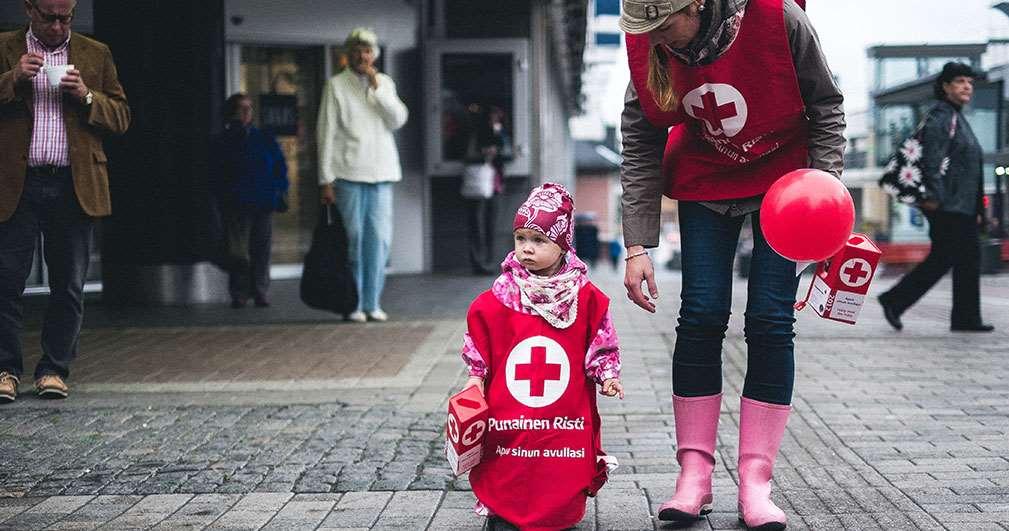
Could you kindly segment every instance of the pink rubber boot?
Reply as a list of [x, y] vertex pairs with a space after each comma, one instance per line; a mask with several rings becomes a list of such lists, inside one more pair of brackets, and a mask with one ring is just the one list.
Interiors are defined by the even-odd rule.
[[712, 511], [712, 474], [715, 462], [714, 454], [721, 401], [721, 394], [698, 397], [680, 397], [673, 394], [673, 403], [677, 448], [676, 458], [681, 468], [676, 484], [675, 493], [671, 499], [659, 506], [658, 519], [664, 521], [688, 521], [695, 520]]
[[739, 429], [739, 457], [738, 461], [739, 487], [738, 503], [739, 517], [749, 530], [772, 531], [786, 529], [786, 514], [770, 500], [772, 470], [786, 426], [791, 406], [766, 403], [742, 397], [741, 402]]

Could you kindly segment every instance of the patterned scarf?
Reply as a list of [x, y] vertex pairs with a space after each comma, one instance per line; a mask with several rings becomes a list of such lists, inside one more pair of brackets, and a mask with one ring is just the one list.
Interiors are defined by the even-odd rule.
[[676, 49], [666, 47], [666, 50], [688, 66], [695, 66], [709, 64], [726, 52], [733, 43], [738, 33], [745, 11], [747, 0], [709, 0], [704, 4], [708, 7], [702, 14], [701, 27], [696, 37], [690, 42], [686, 48]]
[[540, 315], [553, 327], [563, 329], [570, 327], [577, 318], [578, 289], [587, 282], [587, 266], [571, 251], [564, 256], [565, 263], [557, 273], [549, 277], [543, 277], [530, 273], [514, 256], [514, 252], [510, 252], [501, 265], [503, 273], [495, 280], [492, 290], [496, 298], [507, 307], [522, 313]]

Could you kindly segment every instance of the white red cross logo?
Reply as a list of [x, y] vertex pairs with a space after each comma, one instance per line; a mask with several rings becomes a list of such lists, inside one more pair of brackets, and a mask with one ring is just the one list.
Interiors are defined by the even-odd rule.
[[839, 276], [842, 282], [847, 286], [855, 288], [860, 287], [866, 284], [871, 280], [872, 274], [872, 269], [870, 265], [866, 260], [859, 258], [851, 258], [843, 263], [839, 271]]
[[711, 84], [706, 83], [686, 94], [682, 101], [683, 107], [687, 114], [703, 123], [711, 135], [718, 136], [734, 137], [742, 130], [746, 123], [748, 112], [747, 104], [741, 93], [734, 87], [730, 85], [717, 83]]
[[568, 385], [570, 374], [570, 364], [566, 352], [555, 340], [542, 336], [535, 336], [524, 340], [514, 347], [509, 355], [506, 366], [506, 384], [509, 391], [516, 400], [527, 406], [537, 408], [550, 405], [562, 396]]
[[458, 422], [453, 414], [449, 414], [447, 421], [447, 429], [449, 437], [453, 443], [457, 443], [459, 440], [459, 429]]

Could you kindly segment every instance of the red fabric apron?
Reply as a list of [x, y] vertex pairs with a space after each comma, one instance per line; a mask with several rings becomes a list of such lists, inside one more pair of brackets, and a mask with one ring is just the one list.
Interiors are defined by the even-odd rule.
[[648, 35], [626, 35], [631, 77], [646, 117], [658, 127], [671, 127], [663, 160], [663, 171], [667, 180], [666, 195], [672, 198], [692, 201], [741, 198], [763, 194], [784, 173], [807, 166], [808, 148], [807, 123], [784, 21], [783, 0], [749, 0], [737, 39], [726, 52], [711, 64], [689, 67], [673, 57], [669, 62], [670, 78], [681, 105], [672, 112], [661, 112], [647, 87], [649, 44]]
[[605, 481], [605, 466], [596, 459], [601, 454], [600, 423], [596, 405], [595, 383], [585, 375], [585, 354], [608, 308], [608, 298], [589, 282], [579, 290], [577, 319], [568, 329], [555, 329], [538, 315], [526, 315], [507, 308], [488, 291], [473, 301], [468, 318], [468, 331], [490, 370], [485, 386], [490, 420], [483, 444], [482, 462], [470, 472], [469, 479], [476, 497], [495, 514], [525, 530], [563, 529], [577, 524], [584, 515], [587, 496], [595, 494]]

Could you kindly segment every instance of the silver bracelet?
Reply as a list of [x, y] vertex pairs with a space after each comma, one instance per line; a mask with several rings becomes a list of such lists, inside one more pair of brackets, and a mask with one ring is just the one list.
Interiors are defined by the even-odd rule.
[[629, 255], [624, 259], [625, 261], [626, 262], [636, 257], [648, 254], [647, 250], [643, 250], [633, 254]]

